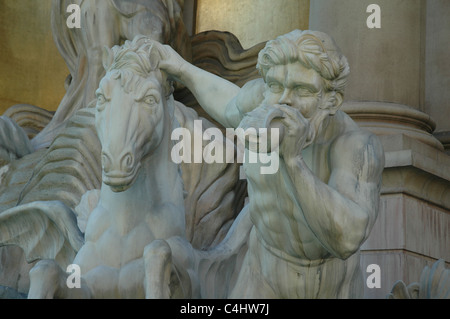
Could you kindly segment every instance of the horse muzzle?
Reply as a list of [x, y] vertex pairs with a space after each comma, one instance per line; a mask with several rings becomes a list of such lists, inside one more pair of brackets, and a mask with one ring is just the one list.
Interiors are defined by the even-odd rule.
[[109, 186], [113, 192], [121, 192], [125, 191], [131, 187], [135, 180], [137, 176], [137, 174], [124, 175], [122, 174], [111, 174], [109, 175], [104, 173], [102, 174], [103, 182], [103, 183]]
[[112, 156], [103, 150], [102, 155], [102, 175], [103, 183], [109, 186], [115, 192], [122, 192], [126, 190], [131, 187], [135, 180], [140, 167], [140, 162], [136, 163], [135, 158], [132, 153], [127, 153], [120, 157], [119, 156], [119, 160], [114, 160]]

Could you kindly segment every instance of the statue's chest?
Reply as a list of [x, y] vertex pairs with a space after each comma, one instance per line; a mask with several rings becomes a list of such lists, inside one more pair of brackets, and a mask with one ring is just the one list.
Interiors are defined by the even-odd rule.
[[145, 247], [155, 239], [154, 236], [145, 223], [144, 223], [135, 227], [125, 234], [121, 233], [118, 228], [113, 225], [106, 229], [91, 246], [95, 253], [97, 261], [96, 264], [99, 266], [105, 266], [117, 268], [121, 268], [128, 264], [129, 262], [142, 257]]
[[154, 240], [154, 237], [146, 225], [142, 224], [132, 229], [127, 234], [121, 234], [114, 225], [107, 227], [98, 237], [95, 241], [87, 241], [80, 251], [75, 261], [79, 264], [83, 272], [83, 276], [96, 298], [143, 298], [145, 293], [143, 285], [144, 279], [144, 260], [143, 256], [145, 247]]

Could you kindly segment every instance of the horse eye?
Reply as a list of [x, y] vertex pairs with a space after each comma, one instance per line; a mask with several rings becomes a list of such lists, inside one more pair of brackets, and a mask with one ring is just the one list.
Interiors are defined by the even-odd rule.
[[106, 99], [103, 94], [98, 94], [97, 97], [97, 103], [102, 104], [106, 102]]
[[105, 106], [106, 100], [105, 96], [102, 94], [97, 94], [97, 107], [96, 107], [98, 111], [100, 111], [104, 110]]

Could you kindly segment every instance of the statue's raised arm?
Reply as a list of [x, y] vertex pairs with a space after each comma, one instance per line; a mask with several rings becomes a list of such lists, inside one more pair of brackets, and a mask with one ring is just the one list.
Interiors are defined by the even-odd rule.
[[238, 95], [240, 91], [239, 87], [227, 80], [199, 68], [186, 61], [173, 49], [169, 46], [154, 42], [154, 46], [159, 50], [161, 57], [160, 68], [165, 71], [174, 79], [185, 85], [193, 94], [203, 109], [213, 118], [225, 127], [231, 126], [228, 119], [228, 113], [238, 111], [227, 107], [232, 98]]

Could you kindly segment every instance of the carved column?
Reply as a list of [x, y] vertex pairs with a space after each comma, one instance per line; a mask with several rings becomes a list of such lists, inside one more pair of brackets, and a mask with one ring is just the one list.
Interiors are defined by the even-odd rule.
[[446, 0], [438, 0], [434, 1], [427, 1], [426, 6], [426, 51], [425, 88], [425, 112], [431, 115], [437, 124], [434, 134], [445, 147], [446, 153], [450, 155], [450, 90], [444, 88], [450, 88], [450, 60], [449, 56], [450, 50], [450, 3]]
[[[359, 125], [370, 130], [379, 136], [383, 143], [386, 159], [379, 216], [370, 236], [362, 248], [362, 266], [364, 271], [369, 264], [378, 264], [381, 269], [381, 288], [365, 289], [365, 298], [383, 298], [390, 290], [395, 281], [402, 280], [407, 283], [419, 280], [423, 267], [440, 258], [450, 262], [450, 253], [448, 249], [450, 222], [450, 157], [444, 153], [444, 146], [433, 134], [437, 124], [442, 131], [449, 131], [449, 84], [448, 41], [444, 41], [443, 50], [439, 43], [444, 37], [449, 38], [448, 16], [443, 15], [450, 7], [449, 1], [349, 0], [313, 0], [310, 6], [310, 29], [322, 31], [332, 35], [348, 59], [351, 69], [351, 74], [343, 108]], [[378, 4], [381, 10], [381, 28], [370, 29], [366, 22], [370, 14], [365, 11], [372, 2]]]
[[310, 21], [310, 28], [320, 30], [332, 35], [340, 46], [350, 63], [351, 73], [347, 90], [345, 110], [364, 126], [372, 128], [380, 135], [397, 134], [399, 129], [405, 134], [417, 139], [438, 149], [443, 149], [442, 145], [431, 134], [435, 128], [435, 122], [427, 114], [423, 114], [424, 108], [425, 80], [424, 76], [425, 66], [425, 13], [424, 2], [419, 0], [405, 1], [396, 1], [382, 0], [375, 2], [381, 7], [381, 29], [368, 29], [366, 21], [370, 13], [366, 13], [367, 6], [374, 1], [347, 0], [343, 1], [324, 1], [320, 0], [311, 2]]

